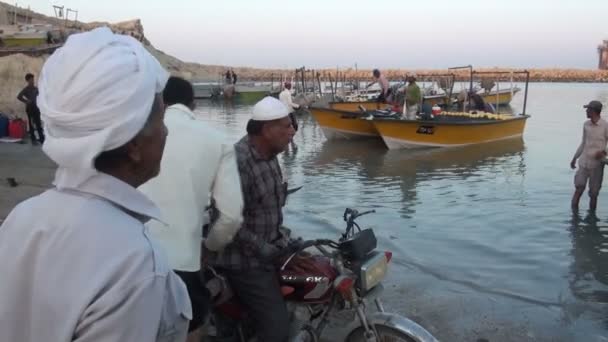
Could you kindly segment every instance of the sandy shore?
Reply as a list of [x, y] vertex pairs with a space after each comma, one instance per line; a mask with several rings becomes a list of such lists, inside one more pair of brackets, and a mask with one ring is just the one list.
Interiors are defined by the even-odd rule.
[[[29, 143], [19, 144], [0, 143], [0, 222], [4, 220], [11, 210], [20, 202], [30, 197], [37, 195], [50, 187], [54, 176], [55, 166], [53, 162], [43, 153], [40, 146], [33, 146]], [[6, 178], [14, 178], [18, 184], [16, 187], [10, 187]]]

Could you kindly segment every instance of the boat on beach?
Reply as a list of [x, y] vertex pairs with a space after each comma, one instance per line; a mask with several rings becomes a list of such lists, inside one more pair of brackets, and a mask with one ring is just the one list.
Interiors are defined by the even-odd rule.
[[219, 96], [221, 92], [221, 86], [216, 83], [206, 83], [203, 82], [199, 83], [193, 83], [194, 95], [195, 99], [210, 99]]

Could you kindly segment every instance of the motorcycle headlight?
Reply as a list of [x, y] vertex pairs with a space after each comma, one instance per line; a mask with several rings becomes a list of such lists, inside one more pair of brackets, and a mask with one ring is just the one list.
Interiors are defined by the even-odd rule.
[[366, 261], [362, 263], [360, 268], [359, 277], [360, 288], [364, 293], [370, 290], [380, 283], [385, 277], [387, 271], [388, 265], [390, 258], [387, 253], [376, 252], [369, 257]]

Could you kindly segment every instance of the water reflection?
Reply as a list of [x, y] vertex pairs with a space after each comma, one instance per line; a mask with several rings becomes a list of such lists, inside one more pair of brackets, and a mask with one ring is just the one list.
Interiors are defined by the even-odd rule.
[[[384, 198], [380, 202], [386, 206], [395, 205], [404, 217], [408, 217], [415, 212], [414, 206], [419, 203], [418, 193], [420, 186], [428, 182], [437, 182], [445, 180], [466, 180], [470, 178], [483, 177], [487, 180], [499, 175], [504, 176], [517, 176], [521, 179], [526, 169], [524, 156], [525, 146], [522, 139], [518, 138], [498, 142], [454, 148], [388, 151], [381, 141], [375, 140], [345, 141], [325, 141], [320, 148], [320, 152], [312, 157], [307, 163], [306, 174], [312, 177], [318, 176], [348, 178], [362, 183], [364, 187], [358, 191], [363, 196], [371, 194], [377, 202], [379, 196]], [[401, 194], [400, 198], [390, 198], [396, 195], [393, 190], [398, 188]]]
[[[570, 274], [569, 281], [572, 292], [576, 297], [584, 301], [608, 304], [608, 223], [602, 221], [593, 213], [588, 213], [584, 218], [577, 213], [573, 213], [570, 228], [570, 233], [572, 240], [572, 253], [573, 261], [570, 268]], [[606, 319], [608, 323], [608, 316]]]

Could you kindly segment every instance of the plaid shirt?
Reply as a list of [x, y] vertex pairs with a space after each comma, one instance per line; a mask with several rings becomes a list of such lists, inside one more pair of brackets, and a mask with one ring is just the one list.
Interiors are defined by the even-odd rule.
[[260, 268], [268, 266], [261, 261], [259, 252], [264, 244], [270, 244], [284, 247], [286, 238], [280, 229], [283, 221], [282, 208], [285, 204], [287, 193], [287, 183], [283, 181], [281, 169], [276, 157], [266, 160], [257, 152], [247, 136], [235, 144], [235, 149], [244, 202], [243, 219], [243, 224], [232, 243], [228, 244], [222, 251], [215, 253], [210, 253], [208, 261], [210, 265], [232, 269], [245, 269]]

